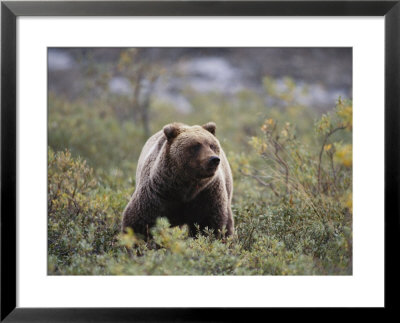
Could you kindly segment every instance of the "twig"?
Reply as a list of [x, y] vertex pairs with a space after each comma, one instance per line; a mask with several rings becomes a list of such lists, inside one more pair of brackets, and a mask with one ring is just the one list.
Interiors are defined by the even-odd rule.
[[272, 190], [275, 195], [275, 196], [279, 197], [280, 196], [278, 192], [277, 193], [272, 183], [268, 183], [259, 178], [257, 175], [251, 174], [247, 174], [245, 173], [241, 170], [239, 170], [240, 173], [245, 176], [251, 177], [257, 180], [258, 183], [264, 186], [268, 187]]
[[324, 148], [329, 137], [336, 132], [336, 131], [345, 129], [344, 125], [340, 127], [338, 127], [330, 131], [325, 137], [322, 144], [319, 155], [318, 172], [318, 192], [322, 191], [321, 190], [321, 165]]
[[278, 155], [280, 146], [281, 146], [278, 142], [273, 140], [274, 148], [275, 148], [274, 155], [276, 158], [279, 164], [280, 164], [284, 167], [285, 171], [285, 176], [286, 190], [286, 194], [290, 193], [289, 192], [289, 187], [288, 183], [289, 179], [289, 168], [286, 162]]

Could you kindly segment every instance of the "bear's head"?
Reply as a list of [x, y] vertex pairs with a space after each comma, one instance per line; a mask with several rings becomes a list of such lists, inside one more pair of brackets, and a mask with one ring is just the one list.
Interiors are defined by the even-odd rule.
[[220, 161], [220, 146], [219, 142], [215, 136], [215, 132], [216, 126], [214, 122], [210, 122], [200, 126], [188, 126], [178, 123], [174, 123], [164, 126], [163, 131], [167, 139], [168, 158], [173, 163], [173, 167], [178, 171], [179, 175], [191, 178], [203, 179], [212, 177], [217, 171]]

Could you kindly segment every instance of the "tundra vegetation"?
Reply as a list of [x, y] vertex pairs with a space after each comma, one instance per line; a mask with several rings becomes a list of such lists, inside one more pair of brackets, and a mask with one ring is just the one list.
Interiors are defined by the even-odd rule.
[[[133, 96], [126, 98], [108, 93], [105, 85], [102, 94], [87, 100], [79, 98], [72, 100], [49, 93], [48, 150], [48, 274], [54, 275], [352, 275], [352, 101], [337, 98], [330, 111], [323, 114], [296, 101], [296, 93], [306, 90], [289, 78], [285, 78], [285, 86], [277, 87], [274, 78], [266, 77], [262, 80], [264, 92], [260, 93], [250, 90], [243, 90], [229, 97], [216, 92], [198, 93], [188, 88], [184, 94], [195, 109], [189, 114], [177, 112], [174, 106], [146, 95], [139, 102], [140, 82], [147, 77], [151, 85], [162, 73], [159, 69], [134, 63], [127, 53], [122, 52], [118, 68], [130, 77]], [[231, 165], [234, 180], [233, 211], [235, 222], [235, 236], [219, 241], [210, 231], [191, 239], [186, 227], [170, 227], [167, 219], [160, 219], [152, 230], [153, 240], [146, 242], [137, 238], [134, 232], [121, 233], [122, 212], [135, 188], [135, 170], [139, 154], [149, 134], [156, 132], [166, 123], [178, 121], [188, 124], [203, 124], [211, 120], [217, 123], [217, 135]], [[107, 83], [107, 70], [97, 70], [99, 87]], [[266, 105], [266, 96], [282, 103], [278, 105]]]

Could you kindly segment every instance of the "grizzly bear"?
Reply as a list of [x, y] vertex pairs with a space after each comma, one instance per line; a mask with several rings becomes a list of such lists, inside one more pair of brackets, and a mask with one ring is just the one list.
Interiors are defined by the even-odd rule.
[[190, 126], [180, 123], [174, 123], [164, 126], [162, 130], [150, 137], [144, 146], [140, 155], [136, 172], [136, 188], [129, 202], [124, 211], [122, 227], [124, 232], [128, 226], [136, 233], [147, 239], [151, 237], [150, 230], [155, 223], [157, 218], [164, 217], [168, 219], [171, 226], [178, 226], [187, 225], [191, 236], [196, 236], [196, 226], [202, 231], [207, 227], [212, 230], [219, 237], [232, 235], [234, 230], [234, 222], [231, 209], [233, 182], [230, 166], [218, 140], [215, 136], [216, 125], [212, 121], [202, 126]]

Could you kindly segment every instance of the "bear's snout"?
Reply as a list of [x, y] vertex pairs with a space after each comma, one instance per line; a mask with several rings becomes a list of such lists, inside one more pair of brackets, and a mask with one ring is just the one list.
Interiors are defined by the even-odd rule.
[[210, 168], [215, 168], [219, 165], [220, 161], [220, 158], [217, 156], [213, 156], [209, 158], [208, 164]]

